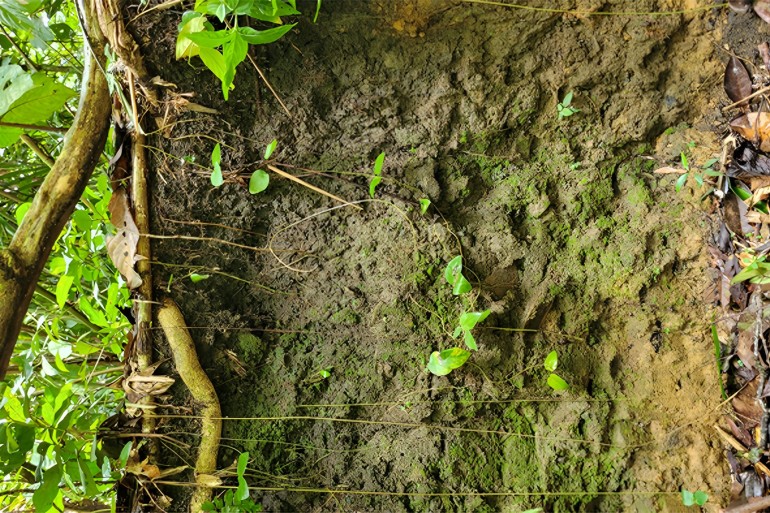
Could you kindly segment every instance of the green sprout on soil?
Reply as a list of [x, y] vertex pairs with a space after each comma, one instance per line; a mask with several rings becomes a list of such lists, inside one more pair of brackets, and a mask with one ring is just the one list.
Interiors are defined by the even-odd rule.
[[580, 112], [580, 109], [574, 108], [571, 104], [573, 97], [573, 92], [569, 91], [564, 97], [561, 102], [557, 104], [558, 119], [560, 120], [564, 118]]
[[221, 160], [221, 148], [219, 143], [217, 143], [214, 148], [211, 155], [211, 161], [213, 170], [210, 178], [211, 182], [214, 187], [218, 187], [222, 185], [224, 181], [222, 172], [220, 164]]
[[421, 198], [420, 200], [419, 198], [420, 210], [422, 214], [426, 213], [431, 204], [431, 200], [426, 198]]
[[385, 152], [381, 152], [378, 156], [375, 161], [373, 171], [373, 176], [369, 183], [369, 193], [371, 198], [374, 198], [376, 188], [382, 180], [381, 174], [385, 156]]
[[558, 353], [554, 350], [547, 355], [544, 361], [544, 365], [545, 369], [551, 372], [547, 380], [547, 384], [555, 391], [567, 390], [569, 387], [568, 383], [562, 378], [554, 372], [558, 366]]
[[250, 497], [249, 488], [244, 476], [249, 456], [249, 452], [244, 452], [239, 455], [237, 462], [237, 475], [238, 485], [236, 490], [230, 489], [222, 496], [216, 498], [212, 501], [208, 501], [204, 502], [201, 508], [204, 512], [231, 513], [250, 513], [261, 512], [262, 508], [261, 504], [255, 503]]
[[693, 492], [686, 489], [683, 489], [681, 493], [683, 505], [689, 507], [697, 505], [697, 506], [702, 507], [707, 503], [709, 497], [707, 493], [700, 490]]
[[[427, 369], [435, 375], [441, 376], [449, 374], [451, 371], [464, 365], [470, 356], [471, 352], [459, 347], [438, 351], [434, 351], [430, 356]], [[490, 310], [485, 310], [480, 312], [472, 311], [461, 313], [456, 327], [452, 336], [457, 339], [462, 333], [465, 345], [472, 351], [479, 349], [471, 332], [477, 325], [488, 317]], [[457, 256], [450, 261], [445, 270], [444, 275], [447, 282], [452, 286], [453, 294], [457, 296], [465, 295], [471, 292], [472, 286], [462, 273], [462, 256]]]
[[[256, 169], [250, 178], [249, 183], [249, 192], [252, 194], [257, 194], [264, 191], [268, 187], [270, 179], [268, 173], [261, 169]], [[277, 144], [277, 140], [274, 139], [266, 148], [263, 157], [265, 161], [269, 160], [276, 148]]]
[[712, 168], [718, 163], [720, 159], [714, 158], [707, 161], [704, 165], [700, 167], [700, 172], [695, 172], [691, 167], [685, 153], [681, 151], [680, 156], [681, 165], [684, 171], [675, 183], [675, 188], [676, 192], [680, 191], [687, 181], [689, 176], [692, 176], [699, 187], [704, 186], [704, 177], [717, 177], [721, 175], [721, 173]]

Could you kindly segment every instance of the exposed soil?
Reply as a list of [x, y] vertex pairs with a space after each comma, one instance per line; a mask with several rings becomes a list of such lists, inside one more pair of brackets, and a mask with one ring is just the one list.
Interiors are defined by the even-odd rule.
[[[719, 154], [719, 143], [705, 117], [716, 111], [725, 57], [718, 46], [728, 11], [662, 16], [595, 16], [545, 13], [443, 0], [325, 1], [317, 25], [305, 18], [284, 40], [252, 53], [291, 113], [289, 118], [247, 62], [239, 68], [229, 102], [223, 101], [219, 83], [199, 62], [174, 62], [174, 40], [181, 11], [159, 11], [132, 24], [150, 69], [220, 114], [182, 113], [164, 133], [152, 136], [154, 234], [212, 237], [260, 250], [251, 250], [208, 240], [166, 239], [154, 241], [156, 292], [172, 296], [185, 314], [227, 417], [304, 417], [225, 422], [221, 467], [229, 466], [240, 451], [250, 451], [250, 484], [271, 488], [340, 489], [339, 493], [286, 490], [256, 494], [267, 511], [517, 511], [539, 506], [549, 511], [675, 511], [681, 508], [680, 488], [708, 491], [711, 505], [720, 503], [729, 483], [720, 445], [710, 428], [718, 414], [720, 393], [709, 328], [712, 315], [703, 300], [711, 286], [704, 249], [709, 223], [698, 202], [702, 190], [693, 182], [676, 194], [672, 178], [652, 175], [657, 163], [672, 163], [691, 140], [696, 161]], [[423, 370], [431, 351], [450, 347], [460, 304], [443, 278], [445, 264], [460, 252], [477, 295], [475, 305], [493, 312], [476, 332], [479, 349], [465, 366], [443, 378]], [[273, 174], [267, 192], [252, 197], [244, 185], [268, 142], [278, 138], [277, 162], [325, 172], [324, 176], [294, 169], [308, 181], [350, 201], [367, 199], [371, 163], [381, 151], [387, 156], [376, 201], [330, 210], [339, 204]], [[695, 6], [695, 2], [639, 0], [626, 2], [580, 1], [583, 10], [663, 11]], [[556, 348], [570, 390], [558, 395], [546, 385], [545, 355]], [[214, 142], [221, 142], [226, 184], [213, 189], [207, 168]], [[570, 90], [579, 113], [558, 121], [555, 105]], [[163, 453], [169, 465], [195, 459], [170, 448]], [[195, 430], [195, 422], [164, 425], [168, 431]], [[433, 206], [422, 216], [416, 200], [429, 197]], [[192, 272], [212, 276], [194, 285], [186, 276]], [[357, 423], [306, 419], [310, 416], [361, 421]], [[176, 400], [186, 401], [180, 384]]]

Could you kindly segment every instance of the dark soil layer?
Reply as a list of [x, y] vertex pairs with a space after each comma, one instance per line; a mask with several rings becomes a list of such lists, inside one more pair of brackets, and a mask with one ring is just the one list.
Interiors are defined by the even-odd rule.
[[[289, 118], [246, 61], [239, 69], [229, 101], [224, 103], [218, 81], [198, 61], [174, 62], [174, 39], [182, 11], [158, 11], [132, 24], [150, 69], [219, 114], [181, 113], [150, 139], [155, 176], [152, 190], [155, 234], [217, 238], [243, 247], [206, 240], [164, 239], [154, 243], [156, 292], [174, 297], [185, 314], [226, 416], [294, 419], [226, 421], [220, 467], [231, 464], [239, 451], [250, 451], [250, 483], [260, 487], [339, 489], [339, 493], [284, 491], [255, 493], [267, 511], [517, 511], [542, 505], [548, 511], [677, 510], [679, 488], [706, 490], [717, 504], [728, 482], [718, 442], [710, 431], [721, 399], [703, 295], [709, 289], [703, 238], [708, 222], [696, 206], [699, 188], [675, 194], [672, 177], [654, 177], [652, 153], [674, 160], [691, 140], [706, 159], [720, 150], [708, 126], [698, 124], [720, 97], [724, 56], [716, 45], [727, 11], [661, 16], [593, 16], [545, 13], [443, 0], [327, 0], [315, 25], [304, 19], [283, 41], [254, 51], [256, 61], [292, 113]], [[430, 352], [456, 344], [450, 336], [462, 306], [442, 277], [446, 262], [461, 252], [476, 293], [475, 306], [493, 313], [476, 331], [479, 349], [463, 367], [444, 378], [424, 371]], [[272, 174], [269, 190], [253, 197], [244, 186], [268, 142], [278, 138], [277, 162], [325, 172], [324, 176], [294, 169], [311, 183], [351, 201], [367, 199], [371, 163], [381, 151], [387, 155], [376, 201], [330, 210], [340, 204]], [[656, 11], [695, 6], [694, 2], [580, 2], [580, 9]], [[555, 349], [570, 390], [557, 395], [546, 385], [544, 355]], [[226, 184], [213, 189], [207, 169], [215, 142], [222, 144]], [[579, 113], [558, 121], [556, 104], [571, 90]], [[169, 449], [163, 455], [169, 465], [195, 458]], [[194, 272], [212, 276], [194, 285], [186, 276]], [[426, 215], [420, 215], [419, 198], [433, 201]], [[190, 424], [165, 426], [170, 431], [197, 429]], [[306, 417], [356, 420], [353, 424]]]

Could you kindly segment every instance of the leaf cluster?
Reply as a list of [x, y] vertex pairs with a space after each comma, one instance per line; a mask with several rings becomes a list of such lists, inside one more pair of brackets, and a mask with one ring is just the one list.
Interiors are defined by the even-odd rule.
[[[293, 28], [296, 24], [284, 24], [283, 17], [301, 14], [296, 7], [296, 0], [196, 0], [194, 10], [185, 12], [179, 25], [176, 46], [176, 58], [180, 59], [198, 56], [206, 67], [221, 81], [223, 95], [226, 101], [232, 88], [237, 66], [246, 58], [249, 46], [267, 44], [277, 41]], [[248, 26], [248, 19], [276, 26], [270, 28], [258, 30]], [[210, 20], [210, 16], [215, 18], [223, 28], [217, 29]], [[319, 0], [316, 7], [321, 8]]]
[[[439, 376], [447, 375], [453, 370], [462, 366], [470, 358], [471, 351], [476, 351], [478, 347], [472, 332], [476, 325], [486, 319], [490, 313], [490, 310], [478, 311], [464, 311], [459, 315], [458, 324], [453, 333], [453, 338], [457, 338], [462, 334], [465, 345], [470, 351], [457, 347], [434, 352], [430, 355], [427, 369], [432, 373]], [[444, 272], [444, 278], [452, 287], [453, 296], [461, 296], [469, 294], [473, 287], [462, 272], [462, 257], [458, 255], [449, 262]]]

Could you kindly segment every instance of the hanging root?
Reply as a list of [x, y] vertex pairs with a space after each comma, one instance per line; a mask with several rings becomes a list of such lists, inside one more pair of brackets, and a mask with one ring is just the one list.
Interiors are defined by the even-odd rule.
[[199, 512], [203, 503], [211, 499], [213, 475], [216, 470], [216, 462], [222, 427], [220, 404], [213, 385], [201, 367], [193, 341], [187, 329], [182, 313], [174, 302], [167, 297], [158, 313], [158, 320], [167, 338], [178, 373], [196, 401], [203, 404], [202, 417], [201, 440], [195, 470], [197, 486], [190, 501], [190, 512]]

